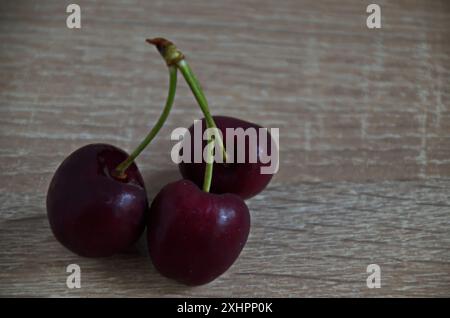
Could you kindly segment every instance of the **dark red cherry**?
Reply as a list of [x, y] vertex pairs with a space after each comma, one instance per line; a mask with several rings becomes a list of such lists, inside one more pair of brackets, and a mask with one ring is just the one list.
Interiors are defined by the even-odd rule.
[[200, 285], [210, 282], [226, 271], [236, 260], [245, 244], [249, 233], [250, 223], [249, 211], [244, 201], [238, 196], [231, 194], [213, 194], [202, 191], [189, 180], [181, 180], [166, 185], [158, 194], [151, 204], [147, 229], [149, 254], [155, 267], [162, 275], [188, 285]]
[[148, 205], [143, 179], [137, 167], [134, 163], [126, 170], [126, 179], [118, 180], [110, 175], [117, 165], [127, 158], [128, 154], [115, 146], [104, 144], [90, 144], [75, 151], [64, 160], [55, 173], [49, 187], [47, 197], [47, 212], [50, 225], [55, 236], [60, 243], [70, 250], [82, 256], [93, 257], [109, 256], [125, 249], [138, 239], [144, 229], [145, 223], [144, 218]]
[[[270, 166], [270, 163], [261, 163], [261, 155], [266, 154], [270, 156], [272, 154], [270, 134], [266, 139], [267, 143], [260, 140], [258, 131], [261, 126], [235, 118], [223, 116], [213, 116], [215, 122], [217, 126], [222, 133], [225, 146], [227, 141], [226, 132], [226, 128], [242, 128], [245, 130], [248, 128], [255, 128], [257, 137], [257, 143], [253, 145], [257, 149], [250, 149], [250, 144], [248, 138], [245, 139], [245, 163], [237, 163], [237, 153], [238, 147], [237, 142], [238, 138], [234, 136], [234, 163], [214, 163], [214, 177], [213, 177], [210, 191], [214, 193], [233, 193], [239, 195], [242, 199], [247, 199], [254, 196], [260, 192], [265, 188], [272, 178], [273, 174], [261, 174], [261, 167]], [[200, 187], [203, 183], [204, 172], [206, 165], [202, 158], [202, 163], [194, 163], [194, 137], [197, 138], [199, 145], [203, 135], [194, 136], [194, 124], [189, 129], [191, 136], [191, 159], [190, 163], [180, 162], [179, 169], [183, 177], [192, 181]], [[250, 163], [249, 158], [250, 150], [256, 151], [257, 159], [255, 163]], [[202, 121], [202, 134], [206, 128], [205, 118]], [[202, 141], [202, 150], [206, 145], [206, 141]]]

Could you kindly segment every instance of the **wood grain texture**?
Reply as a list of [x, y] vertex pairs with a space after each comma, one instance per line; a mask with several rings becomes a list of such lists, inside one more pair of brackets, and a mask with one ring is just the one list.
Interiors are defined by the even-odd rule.
[[[382, 30], [370, 30], [365, 26], [367, 1], [300, 0], [190, 1], [76, 1], [82, 7], [82, 30], [66, 29], [65, 1], [0, 1], [0, 209], [0, 296], [305, 296], [450, 296], [450, 2], [442, 0], [378, 1], [382, 9]], [[164, 63], [155, 50], [144, 43], [145, 37], [164, 36], [174, 41], [187, 55], [205, 89], [214, 113], [240, 117], [268, 127], [280, 127], [280, 170], [266, 191], [249, 201], [253, 223], [249, 241], [237, 262], [225, 275], [208, 285], [189, 289], [158, 275], [145, 254], [145, 241], [125, 253], [108, 259], [88, 259], [75, 256], [57, 243], [49, 230], [45, 208], [45, 197], [50, 178], [61, 161], [76, 148], [91, 142], [108, 142], [131, 151], [154, 123], [164, 102], [168, 78]], [[180, 177], [170, 158], [170, 131], [177, 126], [188, 126], [201, 115], [186, 85], [181, 81], [172, 114], [160, 135], [136, 161], [145, 177], [150, 200], [165, 183]], [[82, 266], [82, 289], [67, 290], [65, 267], [72, 262]], [[382, 266], [382, 289], [366, 288], [366, 266], [372, 262]]]

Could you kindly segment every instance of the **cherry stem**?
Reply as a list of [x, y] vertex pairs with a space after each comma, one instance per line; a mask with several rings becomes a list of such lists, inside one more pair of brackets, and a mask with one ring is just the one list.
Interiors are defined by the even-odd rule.
[[[199, 82], [193, 72], [186, 60], [182, 59], [176, 63], [179, 69], [189, 86], [193, 94], [196, 99], [198, 104], [204, 115], [207, 124], [207, 128], [217, 128], [213, 118], [210, 112], [208, 103]], [[224, 146], [223, 141], [219, 134], [216, 134], [217, 138], [217, 142], [220, 149], [222, 149], [224, 161], [227, 162], [227, 154]]]
[[203, 191], [208, 192], [210, 191], [211, 183], [212, 183], [213, 169], [214, 160], [213, 156], [214, 150], [214, 138], [212, 138], [208, 129], [208, 134], [207, 153], [206, 164], [203, 183]]
[[[176, 63], [176, 64], [184, 77], [196, 99], [205, 117], [207, 125], [207, 128], [213, 128], [218, 130], [213, 118], [212, 118], [206, 98], [200, 85], [192, 70], [187, 62], [183, 59]], [[211, 137], [210, 131], [207, 130], [208, 135], [207, 152], [206, 164], [204, 176], [203, 187], [203, 191], [208, 192], [210, 191], [213, 173], [214, 158], [213, 157], [214, 147], [214, 143], [215, 139]], [[226, 151], [223, 142], [216, 130], [217, 142], [219, 147], [222, 151], [223, 156], [225, 163], [227, 159]]]
[[174, 100], [176, 91], [177, 81], [177, 66], [169, 66], [169, 89], [165, 105], [163, 111], [155, 125], [144, 139], [128, 158], [118, 165], [113, 173], [115, 177], [123, 179], [127, 177], [125, 172], [128, 168], [134, 161], [139, 154], [143, 151], [154, 138], [158, 133], [164, 124], [167, 119], [172, 107]]
[[[217, 127], [212, 116], [211, 116], [207, 100], [204, 94], [200, 84], [185, 58], [184, 54], [171, 42], [163, 38], [146, 39], [149, 44], [155, 45], [169, 67], [174, 65], [179, 69], [190, 88], [200, 108], [204, 115], [207, 124], [207, 128], [213, 128], [217, 129]], [[214, 148], [214, 140], [218, 144], [223, 156], [224, 162], [227, 162], [227, 155], [222, 138], [216, 131], [216, 138], [212, 138], [211, 134], [208, 134], [207, 155], [206, 165], [204, 178], [203, 189], [205, 192], [209, 192], [211, 184], [213, 172], [213, 164], [214, 160], [213, 156]]]

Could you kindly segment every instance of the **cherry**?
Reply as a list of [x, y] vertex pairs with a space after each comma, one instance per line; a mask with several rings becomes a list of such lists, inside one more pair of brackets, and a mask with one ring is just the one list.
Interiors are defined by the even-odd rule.
[[147, 233], [149, 254], [156, 269], [162, 274], [167, 277], [188, 285], [199, 285], [208, 283], [224, 273], [236, 260], [245, 244], [249, 233], [250, 223], [249, 211], [244, 201], [238, 196], [231, 194], [214, 194], [202, 191], [195, 184], [188, 180], [179, 180], [165, 186], [157, 195], [151, 204], [149, 216]]
[[[267, 142], [260, 142], [258, 131], [262, 126], [235, 118], [223, 116], [213, 116], [218, 129], [222, 132], [224, 145], [227, 143], [226, 128], [242, 128], [245, 130], [252, 127], [256, 130], [257, 138], [256, 149], [250, 149], [250, 144], [247, 137], [245, 144], [245, 163], [237, 163], [237, 136], [234, 137], [234, 159], [233, 163], [214, 163], [214, 176], [211, 186], [211, 192], [216, 193], [234, 193], [245, 199], [252, 197], [259, 193], [265, 188], [272, 178], [274, 174], [262, 174], [260, 168], [271, 164], [263, 164], [260, 159], [261, 154], [271, 155], [271, 146], [270, 137], [267, 137]], [[190, 138], [191, 156], [190, 163], [182, 162], [179, 165], [179, 169], [183, 177], [192, 181], [200, 187], [203, 182], [203, 178], [206, 164], [203, 159], [201, 163], [194, 163], [194, 137], [199, 139], [198, 144], [202, 138], [203, 132], [207, 129], [205, 119], [202, 120], [202, 136], [194, 136], [194, 124], [189, 128]], [[257, 159], [255, 163], [249, 163], [249, 156], [250, 150], [255, 150], [257, 155]], [[206, 141], [202, 141], [202, 150], [206, 145]]]
[[112, 176], [116, 167], [129, 156], [120, 149], [111, 145], [103, 144], [91, 144], [78, 149], [67, 157], [58, 168], [54, 175], [49, 187], [47, 197], [47, 210], [50, 226], [57, 240], [68, 249], [82, 256], [91, 257], [109, 256], [124, 250], [137, 240], [143, 231], [145, 224], [145, 214], [148, 209], [147, 197], [143, 179], [136, 165], [132, 163], [128, 168], [123, 178], [117, 178]]
[[[272, 150], [276, 151], [278, 149], [271, 149], [272, 142], [271, 138], [267, 138], [265, 143], [260, 140], [258, 131], [261, 127], [255, 124], [231, 117], [217, 116], [213, 117], [210, 113], [208, 103], [198, 80], [187, 62], [183, 53], [171, 42], [163, 38], [147, 39], [148, 43], [155, 45], [169, 67], [176, 67], [182, 74], [190, 88], [204, 116], [202, 127], [203, 131], [207, 128], [218, 128], [222, 133], [223, 137], [216, 140], [219, 151], [228, 152], [223, 151], [226, 144], [226, 128], [255, 128], [257, 133], [257, 142], [256, 149], [250, 149], [250, 144], [246, 137], [245, 148], [245, 163], [238, 163], [236, 156], [225, 163], [215, 163], [216, 172], [213, 179], [211, 187], [211, 191], [215, 193], [234, 193], [245, 199], [249, 198], [259, 193], [265, 188], [272, 178], [273, 174], [265, 174], [261, 173], [261, 168], [265, 166], [270, 166], [272, 163], [263, 164], [260, 156], [265, 155], [272, 158]], [[194, 154], [192, 150], [190, 163], [180, 163], [179, 166], [180, 171], [184, 178], [191, 180], [199, 186], [204, 182], [205, 170], [206, 162], [194, 163]], [[249, 156], [250, 150], [256, 151], [257, 159], [255, 163], [249, 162]], [[194, 149], [194, 139], [191, 137], [191, 150]], [[206, 146], [207, 142], [202, 140], [203, 144], [202, 150]], [[191, 126], [190, 130], [191, 136], [195, 128]], [[236, 136], [235, 138], [235, 155], [237, 149]]]
[[80, 255], [93, 257], [102, 256], [109, 256], [123, 250], [137, 240], [143, 231], [145, 224], [145, 217], [148, 206], [144, 181], [134, 161], [159, 132], [167, 118], [173, 105], [177, 82], [177, 68], [169, 65], [169, 89], [164, 109], [154, 126], [133, 152], [129, 155], [120, 149], [110, 145], [102, 144], [94, 144], [83, 147], [69, 155], [55, 172], [47, 194], [47, 213], [51, 228], [56, 238], [68, 249]]

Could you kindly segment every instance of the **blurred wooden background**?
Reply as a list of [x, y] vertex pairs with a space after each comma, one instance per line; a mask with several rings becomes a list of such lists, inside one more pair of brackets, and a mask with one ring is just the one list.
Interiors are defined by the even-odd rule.
[[[66, 29], [66, 1], [5, 1], [0, 4], [0, 296], [303, 296], [450, 296], [450, 1], [440, 0], [377, 1], [382, 10], [382, 29], [370, 30], [366, 27], [366, 6], [373, 1], [295, 0], [191, 1], [74, 1], [81, 6], [82, 29]], [[235, 116], [269, 127], [280, 127], [281, 169], [265, 192], [249, 201], [253, 223], [248, 243], [235, 265], [219, 279], [206, 286], [188, 288], [161, 277], [150, 264], [143, 241], [126, 253], [107, 259], [82, 259], [63, 248], [52, 236], [46, 219], [45, 200], [48, 184], [55, 169], [70, 152], [87, 143], [107, 142], [131, 151], [155, 121], [166, 97], [168, 77], [165, 65], [155, 49], [143, 43], [146, 37], [164, 36], [175, 42], [186, 54], [205, 89], [214, 113]], [[161, 134], [137, 161], [145, 177], [150, 200], [165, 183], [180, 177], [170, 158], [172, 128], [189, 125], [201, 115], [186, 85], [181, 80], [173, 112]], [[66, 265], [78, 263], [82, 271], [82, 289], [72, 291], [66, 287]], [[366, 267], [373, 262], [381, 266], [381, 289], [366, 288]]]

